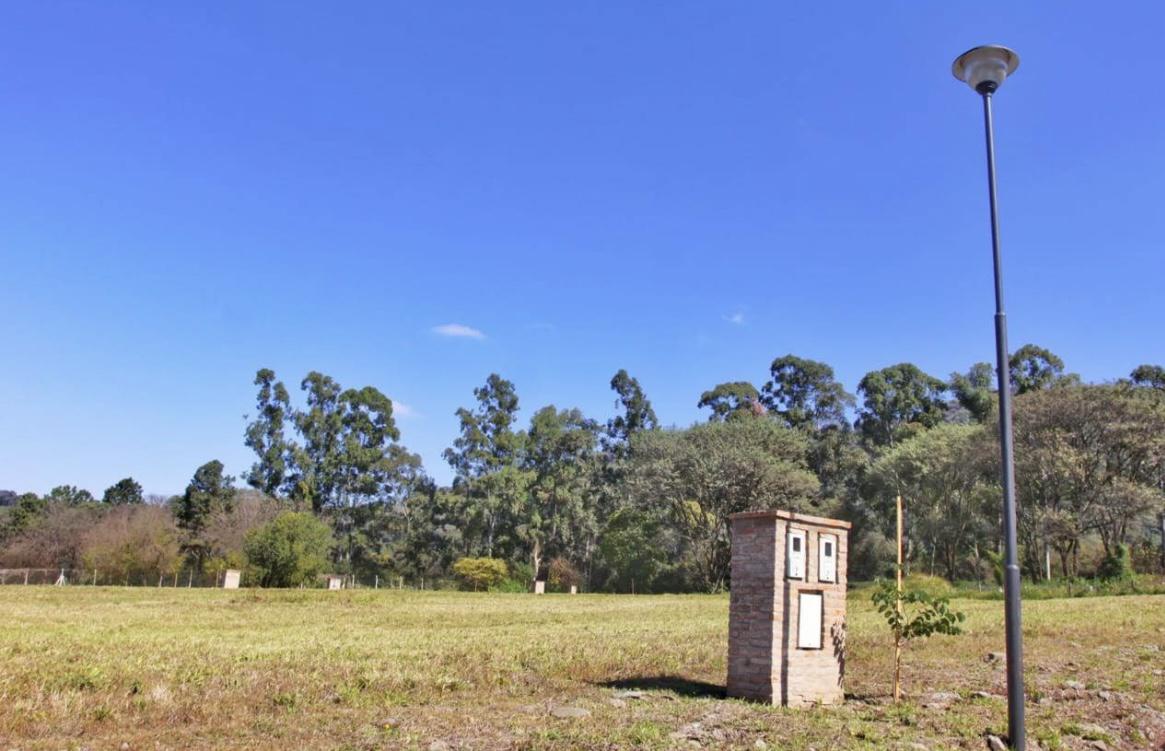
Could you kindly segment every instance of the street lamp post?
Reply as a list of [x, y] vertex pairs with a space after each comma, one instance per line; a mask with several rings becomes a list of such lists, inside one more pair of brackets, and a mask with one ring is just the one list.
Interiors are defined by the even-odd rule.
[[1009, 746], [1020, 751], [1025, 748], [1024, 697], [1020, 592], [1020, 572], [1017, 554], [1017, 517], [1014, 476], [1014, 458], [1007, 330], [1002, 291], [1001, 262], [997, 208], [992, 105], [992, 97], [1006, 78], [1016, 70], [1020, 59], [1012, 50], [998, 46], [981, 46], [972, 49], [957, 58], [953, 65], [953, 74], [981, 95], [984, 111], [996, 312], [995, 327], [1003, 497], [1003, 533], [1005, 544], [1004, 577]]

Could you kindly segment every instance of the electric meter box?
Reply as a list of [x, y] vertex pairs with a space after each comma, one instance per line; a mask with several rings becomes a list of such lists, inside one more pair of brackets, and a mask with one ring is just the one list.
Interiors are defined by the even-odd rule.
[[787, 706], [807, 706], [817, 704], [838, 704], [843, 701], [846, 619], [846, 562], [849, 522], [777, 510], [739, 513], [731, 516], [731, 582], [727, 695]]

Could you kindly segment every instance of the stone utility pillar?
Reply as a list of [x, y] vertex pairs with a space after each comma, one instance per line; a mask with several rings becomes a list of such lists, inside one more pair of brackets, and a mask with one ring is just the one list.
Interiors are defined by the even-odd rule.
[[794, 707], [818, 704], [840, 704], [843, 700], [847, 541], [850, 522], [775, 510], [731, 515], [731, 585], [727, 695]]

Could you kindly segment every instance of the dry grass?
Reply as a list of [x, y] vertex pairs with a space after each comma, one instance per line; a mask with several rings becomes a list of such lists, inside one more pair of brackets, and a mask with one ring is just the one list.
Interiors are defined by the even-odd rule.
[[[906, 687], [912, 699], [897, 707], [887, 704], [890, 653], [884, 629], [862, 594], [852, 597], [847, 689], [852, 698], [842, 709], [798, 711], [777, 709], [719, 698], [725, 671], [727, 597], [706, 596], [547, 596], [369, 591], [343, 592], [19, 587], [0, 588], [0, 749], [327, 749], [431, 748], [519, 749], [708, 748], [857, 748], [983, 748], [983, 733], [1006, 731], [1002, 668], [981, 658], [1002, 648], [1001, 603], [963, 600], [954, 604], [968, 613], [968, 634], [917, 644], [907, 656]], [[1165, 738], [1165, 596], [1036, 601], [1025, 604], [1030, 736], [1049, 748], [1086, 748], [1098, 738], [1113, 748], [1161, 748]], [[940, 691], [960, 694], [947, 708], [928, 707], [927, 694]], [[586, 709], [590, 716], [558, 719], [550, 712], [563, 706]], [[626, 687], [643, 689], [643, 698], [617, 698]]]

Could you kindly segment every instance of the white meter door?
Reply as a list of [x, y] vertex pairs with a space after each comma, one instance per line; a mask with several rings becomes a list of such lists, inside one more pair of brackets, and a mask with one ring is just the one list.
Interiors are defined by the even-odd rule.
[[801, 649], [822, 649], [823, 594], [819, 592], [800, 592], [799, 596], [798, 619], [798, 640], [797, 647]]
[[791, 579], [805, 579], [806, 549], [806, 533], [802, 530], [794, 530], [790, 529], [787, 534], [786, 551], [787, 549], [786, 576]]
[[819, 535], [818, 550], [819, 554], [818, 573], [819, 581], [829, 583], [837, 582], [837, 537], [833, 535]]

